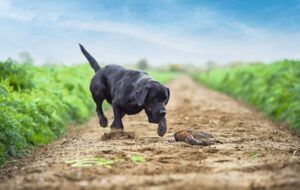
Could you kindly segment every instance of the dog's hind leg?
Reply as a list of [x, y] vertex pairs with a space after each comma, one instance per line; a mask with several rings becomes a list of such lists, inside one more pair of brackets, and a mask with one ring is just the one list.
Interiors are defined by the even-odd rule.
[[99, 122], [102, 127], [107, 127], [108, 125], [108, 121], [106, 117], [103, 112], [102, 105], [103, 101], [102, 99], [102, 103], [98, 106], [98, 104], [96, 110], [99, 118]]
[[99, 96], [92, 94], [94, 101], [96, 104], [96, 110], [99, 120], [100, 125], [103, 127], [107, 127], [108, 123], [108, 121], [106, 117], [103, 112], [102, 106], [104, 98], [101, 96]]

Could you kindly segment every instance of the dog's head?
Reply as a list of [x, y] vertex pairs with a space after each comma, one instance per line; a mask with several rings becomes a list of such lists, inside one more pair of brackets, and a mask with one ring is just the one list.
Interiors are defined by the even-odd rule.
[[137, 90], [135, 94], [135, 97], [139, 106], [143, 106], [148, 117], [149, 122], [152, 123], [158, 123], [164, 118], [166, 114], [166, 110], [165, 106], [167, 105], [169, 99], [170, 93], [169, 89], [165, 86], [156, 81], [152, 81], [144, 86]]

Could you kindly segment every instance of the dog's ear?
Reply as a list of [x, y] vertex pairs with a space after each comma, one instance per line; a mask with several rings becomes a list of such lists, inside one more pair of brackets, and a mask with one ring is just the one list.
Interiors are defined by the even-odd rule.
[[168, 87], [166, 87], [168, 96], [167, 97], [166, 105], [168, 103], [170, 96], [170, 91]]
[[144, 86], [142, 87], [138, 90], [134, 93], [136, 94], [134, 94], [138, 104], [138, 106], [142, 106], [143, 105], [145, 101], [149, 90], [149, 86]]

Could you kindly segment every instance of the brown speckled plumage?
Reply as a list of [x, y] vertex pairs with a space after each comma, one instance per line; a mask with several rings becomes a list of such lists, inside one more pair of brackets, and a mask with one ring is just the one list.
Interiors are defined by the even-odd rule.
[[188, 130], [180, 130], [174, 134], [174, 137], [176, 141], [180, 141], [185, 142], [192, 145], [196, 145], [205, 146], [217, 143], [222, 143], [218, 140], [214, 139], [214, 137], [210, 134], [206, 132], [195, 132]]

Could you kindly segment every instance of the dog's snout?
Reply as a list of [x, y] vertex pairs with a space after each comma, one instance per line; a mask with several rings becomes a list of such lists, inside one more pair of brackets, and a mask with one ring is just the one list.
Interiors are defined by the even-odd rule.
[[166, 110], [163, 109], [159, 111], [160, 116], [164, 117], [166, 114]]

